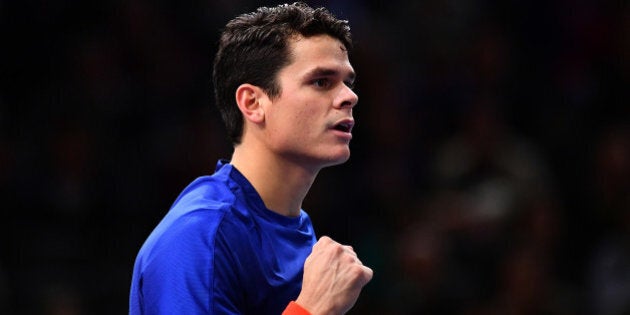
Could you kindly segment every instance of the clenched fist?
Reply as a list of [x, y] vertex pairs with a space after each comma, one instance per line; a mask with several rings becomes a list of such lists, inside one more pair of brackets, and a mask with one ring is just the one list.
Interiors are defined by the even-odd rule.
[[334, 315], [345, 314], [355, 303], [363, 286], [371, 280], [373, 271], [361, 263], [351, 246], [342, 245], [323, 235], [314, 246], [312, 252], [305, 260], [302, 290], [295, 302], [306, 309], [313, 315]]

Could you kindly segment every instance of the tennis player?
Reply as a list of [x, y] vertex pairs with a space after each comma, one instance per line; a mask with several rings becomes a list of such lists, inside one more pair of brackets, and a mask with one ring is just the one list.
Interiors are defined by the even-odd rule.
[[214, 174], [196, 179], [180, 194], [167, 214], [150, 235], [140, 250], [135, 263], [130, 295], [130, 314], [312, 314], [344, 314], [354, 305], [363, 287], [372, 277], [372, 270], [361, 263], [353, 249], [324, 236], [317, 240], [310, 218], [300, 206], [321, 168], [347, 162], [354, 121], [352, 112], [359, 99], [352, 89], [356, 75], [347, 55], [352, 43], [348, 22], [336, 18], [323, 8], [314, 9], [302, 3], [267, 8], [262, 7], [251, 13], [241, 15], [230, 21], [222, 32], [213, 72], [216, 101], [235, 149], [230, 161], [219, 161]]

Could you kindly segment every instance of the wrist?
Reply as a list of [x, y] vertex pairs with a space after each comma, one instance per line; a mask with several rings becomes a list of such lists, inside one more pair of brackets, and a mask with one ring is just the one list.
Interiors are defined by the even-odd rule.
[[309, 311], [299, 304], [293, 301], [291, 301], [287, 306], [283, 312], [282, 315], [312, 315]]
[[327, 300], [322, 298], [316, 299], [300, 296], [295, 300], [295, 303], [304, 309], [308, 311], [310, 315], [330, 315], [341, 314], [335, 310], [330, 304], [325, 301]]

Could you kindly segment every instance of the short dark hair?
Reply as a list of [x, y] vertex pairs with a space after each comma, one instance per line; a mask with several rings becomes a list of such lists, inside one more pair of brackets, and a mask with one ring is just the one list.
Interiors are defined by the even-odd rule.
[[229, 21], [221, 34], [218, 50], [214, 62], [213, 78], [214, 84], [216, 105], [226, 126], [229, 138], [235, 144], [240, 143], [243, 130], [243, 117], [235, 102], [235, 92], [239, 85], [246, 83], [258, 86], [272, 98], [280, 95], [280, 87], [276, 80], [277, 74], [280, 70], [291, 62], [288, 40], [291, 36], [299, 35], [306, 37], [325, 34], [337, 39], [343, 44], [349, 52], [352, 47], [352, 41], [348, 21], [338, 19], [325, 8], [314, 9], [304, 3], [298, 2], [292, 4], [285, 4], [274, 7], [260, 7], [254, 12], [243, 14]]

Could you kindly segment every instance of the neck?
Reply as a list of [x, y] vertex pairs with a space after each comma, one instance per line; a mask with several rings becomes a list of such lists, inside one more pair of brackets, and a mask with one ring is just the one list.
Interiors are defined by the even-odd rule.
[[[282, 215], [293, 217], [299, 216], [302, 203], [319, 170], [311, 170], [289, 159], [280, 157], [267, 151], [254, 150], [242, 145], [237, 145], [235, 149], [230, 163], [235, 167], [244, 175], [257, 191], [268, 209]], [[261, 154], [263, 152], [268, 154]]]

